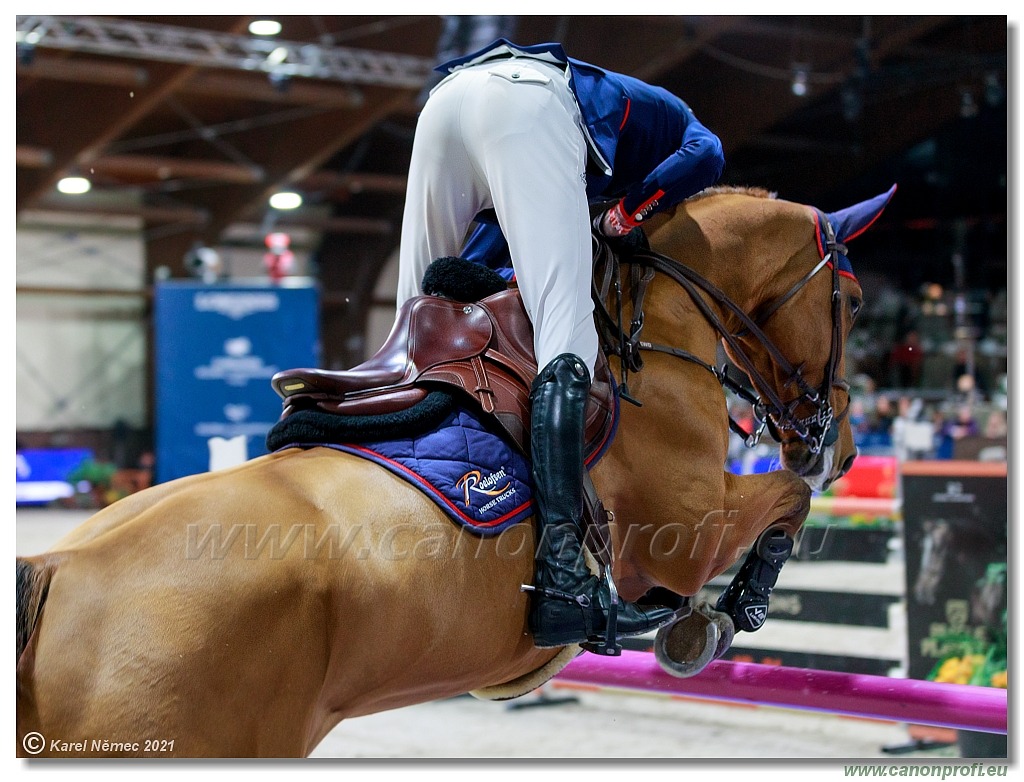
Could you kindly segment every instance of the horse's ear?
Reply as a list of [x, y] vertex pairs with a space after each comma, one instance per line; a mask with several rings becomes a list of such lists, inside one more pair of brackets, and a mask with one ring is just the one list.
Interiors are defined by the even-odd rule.
[[870, 227], [882, 213], [896, 191], [898, 185], [894, 184], [888, 191], [868, 200], [827, 215], [835, 230], [838, 242], [847, 242], [858, 236]]

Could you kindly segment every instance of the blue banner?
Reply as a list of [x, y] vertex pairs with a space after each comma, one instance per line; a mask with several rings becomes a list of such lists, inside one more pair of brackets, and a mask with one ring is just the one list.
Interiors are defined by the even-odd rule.
[[16, 480], [16, 504], [21, 505], [43, 505], [59, 499], [73, 497], [75, 489], [68, 481], [73, 472], [84, 463], [93, 459], [93, 452], [88, 449], [23, 449], [16, 452], [17, 475]]
[[252, 284], [206, 284], [196, 281], [171, 280], [157, 283], [154, 300], [156, 481], [162, 482], [210, 470], [227, 441], [244, 449], [238, 461], [266, 454], [265, 435], [281, 415], [281, 401], [270, 385], [271, 376], [282, 369], [320, 366], [318, 289], [308, 281], [288, 280], [286, 285]]

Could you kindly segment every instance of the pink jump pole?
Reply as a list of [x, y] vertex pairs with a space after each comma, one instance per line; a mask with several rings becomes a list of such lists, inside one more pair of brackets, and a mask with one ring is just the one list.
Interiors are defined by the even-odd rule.
[[689, 678], [677, 678], [663, 671], [651, 653], [624, 650], [619, 658], [604, 658], [594, 654], [583, 654], [572, 661], [556, 678], [562, 681], [624, 689], [648, 691], [707, 699], [807, 710], [990, 733], [1007, 734], [1007, 691], [999, 688], [984, 687], [746, 663], [715, 661], [699, 674]]

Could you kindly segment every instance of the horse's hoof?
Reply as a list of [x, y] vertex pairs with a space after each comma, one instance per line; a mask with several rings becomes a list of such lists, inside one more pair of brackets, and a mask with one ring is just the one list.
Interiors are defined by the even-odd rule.
[[702, 602], [689, 614], [678, 621], [659, 630], [655, 638], [654, 649], [657, 661], [665, 671], [680, 678], [690, 677], [700, 672], [711, 662], [722, 657], [731, 646], [736, 632], [734, 623], [729, 615], [715, 609], [708, 602]]
[[696, 611], [672, 624], [662, 628], [657, 632], [654, 643], [654, 650], [657, 661], [664, 671], [676, 677], [686, 678], [701, 672], [717, 655], [722, 638], [719, 624], [702, 613]]
[[707, 610], [711, 620], [719, 630], [719, 639], [713, 659], [719, 659], [730, 648], [735, 636], [736, 629], [733, 621], [731, 617], [723, 612], [712, 609], [708, 606]]

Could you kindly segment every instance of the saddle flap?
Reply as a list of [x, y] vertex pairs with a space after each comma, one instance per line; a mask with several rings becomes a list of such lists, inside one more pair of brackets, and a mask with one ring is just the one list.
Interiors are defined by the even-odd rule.
[[483, 299], [479, 303], [490, 312], [495, 326], [494, 334], [495, 338], [494, 347], [502, 357], [512, 362], [528, 384], [537, 373], [533, 339], [533, 328], [520, 294], [517, 288], [511, 288]]
[[493, 334], [493, 324], [486, 311], [477, 304], [467, 304], [437, 297], [419, 297], [413, 300], [413, 313], [410, 319], [409, 336], [409, 357], [412, 364], [421, 370], [441, 362], [469, 360], [483, 352], [491, 341]]

